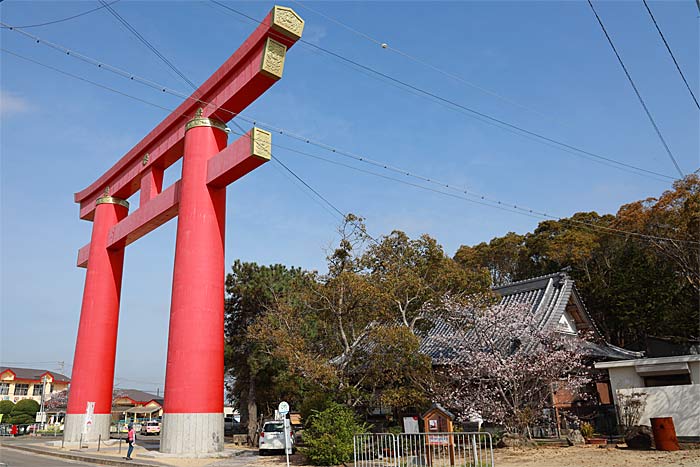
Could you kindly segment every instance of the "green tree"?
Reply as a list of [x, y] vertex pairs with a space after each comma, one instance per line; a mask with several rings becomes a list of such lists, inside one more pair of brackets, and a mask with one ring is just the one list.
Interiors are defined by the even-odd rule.
[[353, 456], [353, 436], [367, 431], [367, 427], [359, 422], [355, 413], [352, 409], [332, 402], [325, 410], [315, 413], [309, 417], [303, 434], [303, 438], [305, 446], [302, 451], [313, 465], [337, 465], [351, 460]]
[[0, 400], [0, 412], [3, 423], [8, 423], [10, 415], [15, 405], [12, 401], [8, 400]]
[[9, 422], [15, 424], [27, 424], [35, 422], [36, 414], [39, 410], [40, 406], [39, 403], [31, 399], [25, 399], [18, 401], [12, 409]]
[[651, 236], [647, 241], [661, 257], [675, 265], [675, 269], [694, 291], [696, 297], [700, 291], [700, 174], [691, 174], [673, 183], [673, 190], [667, 190], [658, 198], [650, 198], [625, 205], [619, 211], [616, 216], [617, 224], [620, 228], [639, 231]]
[[[697, 297], [700, 289], [700, 180], [697, 175], [689, 175], [660, 196], [623, 205], [615, 215], [600, 215], [594, 212], [575, 213], [571, 218], [542, 221], [533, 232], [520, 237], [512, 233], [472, 247], [462, 245], [454, 259], [465, 268], [473, 270], [488, 269], [496, 286], [502, 278], [507, 282], [556, 272], [566, 268], [575, 280], [588, 308], [611, 343], [634, 349], [643, 349], [648, 335], [697, 337], [700, 312], [697, 306]], [[631, 231], [651, 236], [644, 237], [619, 231]]]
[[430, 317], [426, 310], [431, 309], [437, 310], [445, 296], [470, 295], [489, 285], [488, 276], [482, 271], [472, 271], [461, 267], [453, 260], [446, 255], [438, 242], [427, 234], [413, 241], [404, 232], [394, 231], [389, 235], [384, 237], [377, 243], [370, 245], [360, 262], [369, 272], [369, 278], [376, 290], [380, 292], [381, 304], [384, 311], [390, 313], [392, 319], [401, 323], [414, 333], [421, 320], [429, 321]]
[[[225, 366], [232, 380], [228, 386], [230, 395], [239, 405], [242, 423], [247, 426], [250, 439], [255, 440], [258, 427], [258, 414], [262, 406], [270, 414], [282, 396], [280, 388], [294, 388], [294, 382], [284, 377], [285, 368], [281, 361], [273, 359], [269, 352], [264, 352], [248, 334], [251, 327], [277, 299], [304, 280], [305, 273], [300, 268], [289, 268], [283, 265], [261, 266], [255, 263], [247, 263], [236, 260], [232, 267], [232, 272], [226, 276], [225, 338], [226, 343]], [[275, 384], [275, 380], [285, 378], [285, 384]]]
[[360, 218], [350, 215], [341, 227], [339, 245], [327, 255], [328, 274], [313, 274], [306, 288], [282, 301], [259, 322], [255, 335], [264, 348], [286, 362], [291, 372], [314, 385], [325, 396], [353, 407], [373, 408], [380, 405], [398, 408], [421, 405], [431, 380], [430, 361], [418, 352], [417, 324], [427, 303], [436, 303], [450, 290], [467, 286], [467, 278], [472, 276], [444, 255], [441, 247], [432, 239], [426, 236], [414, 241], [401, 232], [395, 232], [368, 247], [369, 238]]
[[484, 242], [472, 247], [463, 245], [455, 252], [454, 260], [465, 269], [475, 271], [486, 269], [490, 275], [492, 285], [499, 286], [512, 282], [520, 274], [526, 252], [524, 240], [524, 236], [509, 231], [505, 236], [493, 238], [488, 244]]

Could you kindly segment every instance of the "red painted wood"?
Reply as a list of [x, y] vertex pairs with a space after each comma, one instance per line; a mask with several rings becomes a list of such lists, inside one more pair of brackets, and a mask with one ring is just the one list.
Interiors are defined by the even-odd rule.
[[270, 160], [252, 154], [251, 136], [252, 130], [245, 135], [216, 155], [208, 161], [207, 184], [212, 187], [219, 188], [223, 188]]
[[140, 190], [140, 195], [139, 200], [140, 206], [144, 206], [149, 201], [161, 193], [162, 189], [164, 170], [161, 168], [151, 166], [141, 175]]
[[[141, 202], [141, 207], [110, 229], [108, 238], [107, 249], [122, 248], [132, 243], [177, 216], [180, 198], [180, 181], [177, 181], [163, 192], [155, 196], [146, 203]], [[207, 165], [207, 185], [217, 188], [224, 188], [229, 184], [253, 170], [269, 160], [252, 154], [252, 146], [250, 141], [251, 131], [208, 160]], [[89, 244], [84, 246], [79, 250], [77, 263], [78, 267], [87, 267], [89, 256]], [[159, 178], [162, 184], [162, 171]]]
[[77, 267], [86, 268], [88, 263], [90, 243], [86, 244], [88, 245], [85, 245], [79, 249], [78, 254], [77, 263]]
[[111, 409], [120, 297], [124, 254], [124, 249], [108, 250], [107, 243], [110, 229], [127, 215], [128, 208], [115, 204], [99, 204], [96, 209], [90, 246], [90, 266], [87, 271], [82, 303], [80, 320], [72, 373], [71, 390], [67, 411], [70, 414], [84, 413], [88, 401], [95, 401], [95, 414], [110, 414]]
[[[80, 218], [89, 220], [93, 217], [96, 200], [108, 186], [111, 195], [126, 199], [140, 189], [140, 175], [153, 164], [164, 170], [182, 157], [184, 130], [184, 124], [192, 117], [198, 108], [204, 107], [204, 116], [213, 116], [220, 120], [227, 122], [233, 118], [230, 112], [237, 113], [241, 111], [273, 85], [276, 80], [262, 73], [260, 69], [264, 44], [267, 38], [271, 37], [290, 48], [297, 41], [271, 29], [271, 13], [262, 22], [237, 51], [233, 53], [215, 73], [190, 96], [213, 104], [208, 107], [192, 99], [185, 100], [182, 104], [96, 181], [85, 189], [75, 194], [75, 201], [81, 205]], [[149, 163], [145, 166], [141, 165], [144, 154], [149, 152]]]
[[108, 248], [113, 249], [123, 248], [137, 240], [177, 216], [180, 197], [180, 191], [181, 181], [177, 181], [167, 189], [134, 212], [111, 229], [108, 241]]
[[182, 173], [172, 294], [166, 371], [164, 413], [214, 413], [223, 411], [224, 356], [224, 236], [226, 189], [207, 187], [207, 161], [226, 146], [227, 133], [215, 128], [202, 126], [191, 129], [186, 134]]

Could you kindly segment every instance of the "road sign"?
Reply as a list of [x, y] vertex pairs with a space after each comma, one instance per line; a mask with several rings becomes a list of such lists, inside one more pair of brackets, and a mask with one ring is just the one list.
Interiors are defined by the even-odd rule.
[[289, 413], [290, 408], [288, 403], [284, 401], [281, 401], [278, 407], [278, 411], [280, 415], [284, 417], [285, 416]]
[[292, 449], [293, 441], [291, 437], [291, 425], [289, 419], [285, 418], [284, 421], [285, 448], [287, 456], [292, 453]]

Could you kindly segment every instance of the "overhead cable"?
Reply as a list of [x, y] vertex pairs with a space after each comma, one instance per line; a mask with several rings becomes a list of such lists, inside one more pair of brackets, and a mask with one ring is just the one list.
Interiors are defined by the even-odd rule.
[[[201, 99], [176, 91], [151, 80], [143, 78], [132, 73], [72, 50], [62, 45], [45, 40], [37, 36], [0, 21], [0, 25], [5, 25], [9, 26], [9, 30], [16, 32], [34, 40], [37, 44], [42, 44], [61, 52], [69, 56], [109, 71], [132, 81], [136, 81], [165, 93], [167, 93], [178, 97], [204, 103]], [[549, 145], [555, 144], [557, 148], [566, 152], [598, 162], [622, 170], [639, 175], [653, 178], [660, 177], [667, 180], [677, 180], [674, 177], [601, 156], [589, 153], [598, 159], [590, 159], [584, 152], [574, 147], [567, 148], [561, 147], [561, 143], [554, 141], [550, 142], [542, 139], [537, 139], [543, 144]], [[236, 113], [221, 109], [228, 112], [235, 117]], [[521, 135], [525, 137], [530, 137], [526, 134]], [[481, 118], [476, 115], [475, 118]], [[493, 123], [484, 120], [487, 123]]]
[[676, 68], [682, 79], [694, 102], [696, 106], [700, 110], [700, 105], [687, 80], [667, 41], [658, 24], [646, 0], [642, 0], [645, 7], [650, 17], [666, 48], [674, 63]]
[[591, 0], [587, 0], [587, 1], [597, 20], [608, 42], [634, 91], [648, 118], [652, 125], [665, 150], [681, 177], [681, 178], [685, 176], [671, 150], [654, 119], [632, 78], [625, 65], [610, 36], [595, 8]]
[[190, 80], [168, 59], [154, 46], [144, 37], [124, 18], [103, 0], [98, 1], [120, 22], [141, 42], [174, 72], [195, 90], [197, 89], [197, 86]]
[[[611, 158], [600, 154], [585, 150], [557, 139], [546, 136], [536, 131], [532, 131], [520, 126], [492, 116], [426, 90], [351, 59], [340, 54], [305, 40], [301, 38], [299, 42], [324, 53], [369, 72], [403, 86], [405, 89], [409, 89], [431, 98], [436, 102], [463, 113], [483, 122], [522, 136], [531, 137], [540, 143], [551, 144], [560, 149], [574, 151], [581, 156], [591, 160], [603, 161], [623, 167], [674, 180], [675, 178], [649, 170], [640, 168]], [[259, 24], [262, 22], [217, 0], [209, 0], [214, 4], [245, 17]]]
[[[106, 5], [102, 5], [98, 7], [85, 11], [81, 13], [64, 18], [52, 21], [42, 23], [26, 25], [19, 26], [15, 26], [15, 27], [24, 29], [29, 28], [40, 27], [59, 23], [74, 19], [88, 14], [99, 10], [109, 5], [113, 5], [121, 0], [115, 0]], [[2, 28], [9, 28], [9, 26], [2, 26]]]
[[[700, 243], [681, 239], [648, 235], [637, 232], [605, 227], [580, 221], [575, 221], [554, 216], [523, 207], [513, 203], [505, 202], [469, 191], [463, 190], [465, 194], [478, 197], [485, 201], [489, 201], [493, 204], [476, 201], [478, 204], [531, 216], [535, 215], [552, 220], [567, 221], [591, 227], [647, 239], [693, 243]], [[171, 112], [177, 111], [115, 89], [78, 76], [13, 52], [4, 48], [0, 48], [1, 51], [22, 59], [63, 74], [97, 86], [101, 88], [155, 107]], [[453, 194], [389, 177], [382, 175], [378, 175], [384, 178], [396, 181], [430, 191], [453, 197], [458, 197], [473, 202], [474, 200]], [[395, 171], [402, 170], [374, 160], [358, 156], [350, 156], [361, 162], [379, 165], [386, 169]], [[403, 172], [408, 176], [432, 183], [440, 183], [431, 178], [419, 175], [415, 175], [410, 172]], [[343, 155], [352, 154], [329, 146], [331, 152]], [[326, 202], [328, 201], [309, 186], [307, 187]], [[286, 150], [307, 154], [300, 151], [282, 146]], [[188, 114], [181, 114], [182, 119], [191, 118]], [[456, 189], [453, 185], [445, 184], [445, 188]], [[343, 213], [333, 206], [334, 212]], [[260, 122], [250, 120], [254, 125]], [[334, 161], [336, 164], [351, 167]], [[321, 159], [326, 160], [319, 156], [311, 156]], [[273, 143], [272, 147], [281, 147]], [[311, 144], [310, 139], [305, 142]], [[364, 171], [361, 169], [355, 168], [355, 170]], [[366, 173], [377, 174], [365, 171]]]
[[513, 100], [496, 92], [472, 82], [458, 75], [436, 66], [430, 63], [393, 46], [389, 43], [377, 39], [367, 34], [352, 27], [347, 24], [308, 5], [298, 0], [290, 0], [294, 3], [305, 9], [313, 12], [318, 15], [371, 42], [381, 47], [382, 49], [390, 51], [419, 64], [427, 67], [452, 79], [497, 98], [512, 105], [547, 118], [551, 117], [537, 110]]

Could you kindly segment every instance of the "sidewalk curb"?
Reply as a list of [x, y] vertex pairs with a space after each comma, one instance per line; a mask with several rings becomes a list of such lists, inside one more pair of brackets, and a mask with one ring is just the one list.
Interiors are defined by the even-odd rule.
[[160, 467], [167, 465], [160, 463], [150, 463], [146, 464], [135, 461], [126, 461], [115, 459], [109, 459], [97, 457], [91, 457], [63, 452], [54, 451], [25, 446], [15, 445], [8, 445], [0, 442], [0, 447], [10, 449], [14, 449], [42, 455], [67, 459], [103, 465], [118, 466], [153, 467], [157, 466]]

